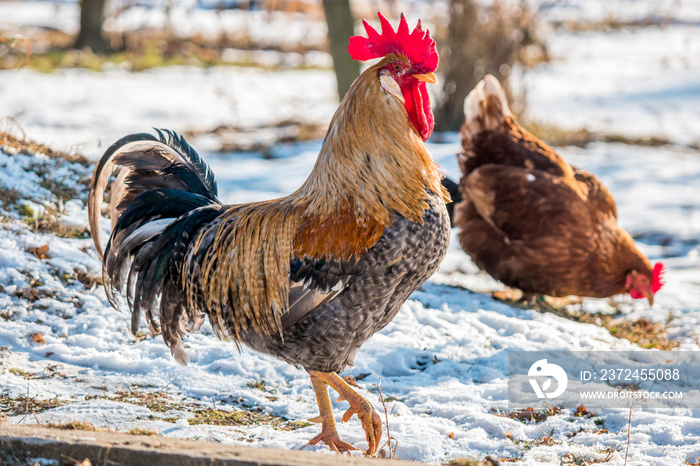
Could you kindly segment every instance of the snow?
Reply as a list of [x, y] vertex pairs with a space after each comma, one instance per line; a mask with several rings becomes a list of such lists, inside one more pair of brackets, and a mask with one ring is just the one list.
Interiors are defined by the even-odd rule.
[[273, 72], [250, 68], [220, 67], [210, 68], [175, 67], [150, 70], [138, 73], [116, 70], [100, 73], [79, 69], [68, 69], [46, 74], [27, 69], [4, 73], [0, 85], [4, 112], [17, 116], [26, 133], [53, 148], [74, 151], [96, 158], [111, 144], [125, 134], [147, 131], [154, 125], [178, 131], [210, 131], [221, 125], [251, 127], [303, 118], [310, 123], [327, 123], [335, 110], [337, 97], [334, 78], [331, 71], [289, 71]]
[[[216, 339], [207, 323], [202, 332], [186, 337], [189, 366], [178, 366], [159, 336], [151, 336], [145, 326], [137, 337], [128, 332], [129, 314], [112, 309], [101, 286], [80, 281], [83, 276], [100, 277], [101, 265], [90, 239], [79, 233], [87, 227], [85, 189], [93, 168], [38, 155], [16, 154], [6, 148], [0, 150], [0, 188], [18, 190], [22, 201], [0, 210], [0, 395], [58, 399], [66, 404], [36, 414], [8, 416], [8, 422], [41, 423], [77, 420], [120, 431], [146, 427], [166, 436], [279, 448], [300, 448], [319, 431], [318, 425], [283, 431], [265, 423], [247, 426], [189, 425], [196, 409], [255, 410], [299, 422], [318, 415], [313, 392], [307, 374], [278, 360]], [[621, 295], [614, 300], [630, 319], [669, 320], [669, 337], [681, 342], [680, 350], [697, 351], [700, 320], [700, 158], [691, 145], [700, 139], [699, 49], [696, 2], [674, 2], [672, 9], [656, 1], [568, 1], [543, 9], [552, 21], [570, 17], [589, 22], [615, 14], [628, 21], [655, 15], [689, 19], [666, 26], [577, 33], [554, 31], [549, 43], [553, 60], [521, 75], [530, 118], [627, 136], [664, 136], [673, 144], [655, 147], [597, 143], [583, 148], [559, 148], [566, 160], [599, 176], [617, 199], [620, 223], [637, 239], [639, 247], [654, 262], [662, 259], [667, 268], [665, 287], [658, 293], [654, 306]], [[577, 323], [551, 314], [512, 307], [490, 296], [504, 287], [480, 271], [459, 248], [455, 234], [440, 271], [408, 300], [395, 320], [364, 344], [346, 375], [370, 374], [359, 382], [362, 392], [385, 417], [376, 386], [381, 386], [399, 458], [434, 464], [455, 458], [519, 457], [519, 464], [559, 464], [565, 455], [604, 459], [608, 447], [614, 448], [606, 464], [623, 464], [629, 410], [601, 409], [599, 418], [579, 418], [569, 409], [536, 424], [496, 415], [507, 411], [508, 350], [623, 351], [641, 348], [594, 325]], [[218, 126], [261, 127], [292, 118], [327, 125], [336, 106], [334, 75], [324, 70], [276, 71], [231, 67], [198, 68], [174, 67], [141, 72], [65, 70], [46, 75], [28, 69], [0, 72], [2, 112], [17, 119], [28, 136], [57, 148], [80, 152], [95, 160], [116, 138], [156, 126], [181, 131], [210, 131]], [[209, 154], [206, 136], [193, 140], [216, 174], [222, 199], [228, 202], [246, 202], [285, 195], [299, 186], [314, 163], [321, 141], [274, 146], [271, 159], [256, 153]], [[653, 410], [638, 405], [632, 413], [629, 464], [673, 465], [696, 461], [700, 439], [700, 407]], [[31, 2], [0, 2], [0, 23], [52, 24], [68, 31], [75, 27], [75, 3]], [[445, 134], [446, 144], [430, 143], [430, 150], [449, 176], [457, 178], [458, 137]], [[39, 165], [79, 195], [58, 201], [35, 168]], [[48, 216], [58, 204], [57, 221], [68, 234], [43, 233], [27, 216]], [[366, 438], [356, 418], [338, 427], [342, 438], [366, 449]], [[161, 413], [133, 400], [146, 393], [174, 405]], [[608, 300], [584, 299], [581, 307], [590, 312], [612, 312]], [[50, 248], [42, 260], [28, 250], [46, 245]], [[596, 433], [596, 419], [604, 419], [605, 434]], [[554, 444], [537, 444], [547, 432]], [[305, 447], [326, 455], [326, 446]], [[38, 331], [45, 339], [42, 345], [31, 337]], [[348, 404], [333, 402], [338, 415]], [[250, 28], [266, 35], [265, 25]]]
[[672, 25], [664, 27], [621, 29], [602, 34], [598, 32], [562, 33], [548, 43], [548, 50], [554, 60], [525, 74], [524, 90], [529, 116], [570, 129], [586, 128], [592, 131], [636, 137], [664, 137], [681, 144], [700, 143], [700, 36], [697, 25]]

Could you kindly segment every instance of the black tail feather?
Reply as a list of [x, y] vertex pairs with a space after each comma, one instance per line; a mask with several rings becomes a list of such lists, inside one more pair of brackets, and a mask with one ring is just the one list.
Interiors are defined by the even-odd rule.
[[90, 194], [89, 206], [90, 224], [99, 251], [99, 220], [103, 193], [113, 172], [119, 167], [124, 171], [117, 179], [113, 188], [112, 231], [104, 252], [103, 272], [112, 304], [116, 306], [115, 291], [124, 295], [132, 312], [131, 331], [137, 333], [143, 313], [151, 329], [162, 330], [164, 339], [179, 362], [186, 363], [187, 357], [181, 349], [181, 339], [187, 327], [195, 327], [201, 324], [201, 316], [187, 315], [182, 281], [185, 258], [190, 244], [200, 229], [216, 219], [224, 208], [217, 197], [217, 187], [212, 171], [182, 137], [168, 130], [156, 130], [158, 137], [147, 134], [134, 134], [121, 139], [110, 147], [97, 165]]
[[454, 227], [454, 211], [455, 205], [462, 201], [463, 197], [461, 192], [459, 188], [459, 184], [450, 179], [446, 177], [442, 179], [442, 185], [446, 188], [450, 195], [452, 202], [447, 204], [447, 210], [449, 215], [451, 227]]

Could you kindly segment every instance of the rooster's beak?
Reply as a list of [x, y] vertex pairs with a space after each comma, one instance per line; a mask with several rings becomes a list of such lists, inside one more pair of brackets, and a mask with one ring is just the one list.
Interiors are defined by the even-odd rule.
[[654, 299], [654, 295], [652, 292], [648, 292], [646, 295], [647, 300], [648, 299], [651, 308], [652, 305], [653, 306]]
[[422, 82], [426, 82], [434, 84], [437, 84], [438, 82], [437, 78], [435, 74], [431, 72], [432, 73], [421, 74], [417, 74], [413, 75], [416, 79]]

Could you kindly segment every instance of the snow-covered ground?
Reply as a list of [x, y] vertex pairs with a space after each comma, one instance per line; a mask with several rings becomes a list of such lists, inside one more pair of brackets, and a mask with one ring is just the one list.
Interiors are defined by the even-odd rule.
[[[129, 334], [129, 315], [111, 309], [102, 288], [88, 279], [100, 275], [100, 263], [90, 240], [79, 233], [86, 226], [85, 185], [93, 167], [45, 157], [10, 153], [0, 149], [0, 188], [16, 190], [17, 203], [0, 205], [0, 408], [5, 396], [16, 399], [27, 394], [43, 401], [58, 398], [62, 405], [33, 415], [10, 415], [9, 422], [38, 423], [84, 420], [101, 427], [125, 431], [141, 426], [167, 436], [280, 448], [300, 448], [319, 431], [317, 425], [293, 429], [278, 427], [318, 415], [307, 374], [275, 359], [216, 340], [209, 327], [187, 338], [190, 366], [177, 366], [159, 336]], [[398, 440], [398, 457], [434, 464], [458, 457], [520, 458], [518, 464], [558, 464], [568, 458], [607, 459], [607, 464], [622, 464], [627, 440], [628, 410], [601, 410], [598, 417], [575, 417], [569, 409], [535, 424], [497, 415], [507, 410], [507, 353], [512, 350], [627, 350], [640, 348], [594, 325], [576, 323], [551, 314], [515, 308], [491, 298], [489, 292], [503, 287], [477, 269], [454, 241], [440, 271], [407, 302], [395, 320], [365, 344], [347, 375], [371, 374], [359, 382], [373, 405], [383, 411], [375, 386], [381, 381], [392, 435]], [[528, 72], [523, 81], [530, 117], [559, 124], [638, 136], [661, 135], [679, 144], [657, 148], [607, 144], [560, 150], [569, 161], [600, 176], [616, 197], [621, 224], [639, 239], [640, 248], [654, 261], [662, 259], [667, 266], [666, 283], [652, 308], [623, 296], [615, 299], [631, 320], [642, 316], [663, 323], [671, 313], [668, 335], [681, 343], [680, 349], [699, 351], [700, 305], [700, 155], [686, 145], [700, 140], [700, 93], [699, 26], [678, 25], [606, 32], [555, 33], [548, 43], [555, 60]], [[274, 72], [226, 67], [207, 69], [177, 67], [144, 72], [65, 70], [46, 75], [29, 70], [0, 72], [0, 116], [13, 115], [29, 137], [94, 158], [118, 137], [155, 126], [179, 130], [210, 130], [220, 125], [257, 126], [295, 118], [318, 123], [328, 122], [336, 105], [333, 74], [319, 70]], [[284, 195], [298, 186], [312, 167], [321, 141], [273, 147], [274, 160], [254, 154], [203, 154], [216, 173], [222, 198], [233, 203]], [[633, 413], [628, 464], [680, 465], [700, 459], [700, 409], [649, 410], [640, 405]], [[611, 3], [634, 19], [667, 11], [655, 2], [570, 2], [554, 2], [551, 15], [604, 19]], [[251, 412], [252, 425], [221, 426], [196, 421], [197, 412], [215, 409]], [[42, 232], [36, 222], [52, 216], [56, 183], [75, 190], [74, 200], [65, 199], [57, 220], [62, 236]], [[430, 144], [436, 159], [453, 178], [458, 174], [454, 155], [459, 149], [455, 135], [448, 135], [446, 144]], [[367, 443], [355, 418], [340, 428], [341, 437], [363, 448]], [[584, 308], [611, 311], [607, 300], [583, 300]], [[696, 21], [694, 2], [677, 2], [690, 21]], [[193, 141], [206, 150], [207, 138]], [[67, 14], [58, 13], [59, 20], [69, 25]], [[341, 413], [345, 403], [335, 402], [336, 412]], [[306, 447], [327, 454], [327, 447]], [[39, 332], [44, 343], [31, 337]]]

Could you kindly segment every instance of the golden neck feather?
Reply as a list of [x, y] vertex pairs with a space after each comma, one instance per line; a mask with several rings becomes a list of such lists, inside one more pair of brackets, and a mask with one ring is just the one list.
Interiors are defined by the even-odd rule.
[[307, 215], [332, 214], [352, 209], [359, 223], [377, 222], [384, 226], [391, 224], [395, 211], [413, 222], [420, 222], [427, 207], [427, 190], [449, 201], [449, 195], [442, 189], [440, 172], [429, 151], [412, 126], [402, 100], [381, 88], [378, 71], [387, 63], [386, 59], [366, 70], [357, 79], [341, 103], [332, 120], [315, 166], [308, 179], [290, 198], [294, 203], [305, 203]]

